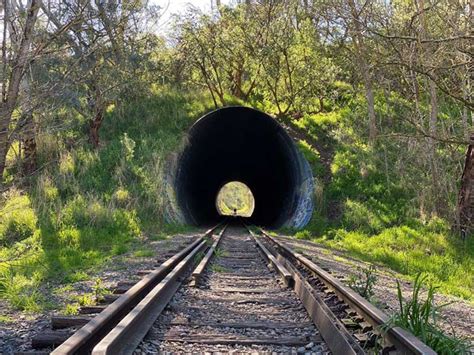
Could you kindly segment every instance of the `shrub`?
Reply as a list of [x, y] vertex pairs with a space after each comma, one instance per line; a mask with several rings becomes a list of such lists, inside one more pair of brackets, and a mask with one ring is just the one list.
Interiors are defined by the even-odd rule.
[[119, 206], [124, 207], [129, 202], [130, 198], [130, 194], [125, 188], [121, 187], [120, 187], [114, 192], [113, 197], [113, 199], [115, 203]]
[[421, 292], [427, 282], [427, 276], [420, 273], [416, 277], [413, 286], [412, 295], [411, 299], [405, 301], [402, 295], [400, 284], [397, 280], [397, 286], [399, 306], [399, 311], [390, 321], [389, 326], [399, 326], [408, 330], [429, 346], [439, 354], [469, 354], [469, 343], [463, 339], [445, 334], [439, 326], [437, 321], [439, 310], [447, 304], [436, 306], [434, 300], [437, 287], [432, 284], [427, 285], [427, 291], [424, 299], [421, 298]]
[[353, 230], [360, 230], [364, 231], [368, 233], [376, 233], [382, 230], [384, 226], [383, 223], [377, 215], [368, 208], [367, 204], [366, 204], [348, 199], [344, 206], [344, 215], [343, 222], [346, 228]]
[[37, 217], [34, 210], [32, 209], [29, 197], [21, 194], [16, 190], [11, 190], [6, 197], [7, 201], [0, 211], [0, 245], [9, 246], [15, 243], [30, 237], [35, 233], [37, 221]]

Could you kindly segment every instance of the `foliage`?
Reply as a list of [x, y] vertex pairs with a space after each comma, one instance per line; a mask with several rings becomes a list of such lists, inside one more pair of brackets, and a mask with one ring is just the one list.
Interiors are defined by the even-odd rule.
[[[63, 150], [59, 160], [32, 179], [31, 188], [26, 190], [10, 189], [0, 211], [2, 217], [0, 225], [0, 296], [19, 309], [38, 311], [49, 305], [43, 291], [39, 291], [40, 284], [52, 280], [68, 283], [90, 279], [90, 271], [104, 264], [113, 256], [123, 254], [135, 249], [135, 256], [150, 256], [141, 246], [146, 236], [152, 239], [165, 238], [169, 235], [189, 230], [189, 227], [166, 225], [163, 217], [164, 201], [162, 181], [156, 178], [161, 172], [163, 162], [168, 154], [180, 145], [180, 136], [206, 107], [209, 98], [205, 96], [182, 96], [169, 91], [165, 94], [158, 90], [137, 101], [123, 102], [121, 108], [110, 111], [104, 137], [108, 144], [98, 151], [82, 145]], [[63, 144], [60, 140], [52, 143], [58, 149]], [[130, 126], [130, 122], [139, 122], [138, 126]], [[169, 121], [168, 117], [175, 117], [174, 121]]]
[[366, 268], [358, 268], [357, 274], [351, 274], [349, 281], [349, 286], [363, 297], [369, 300], [373, 297], [374, 293], [373, 289], [377, 281], [377, 277], [375, 273], [375, 265], [371, 265]]
[[[427, 211], [433, 201], [427, 199], [427, 186], [431, 185], [431, 177], [418, 166], [418, 150], [409, 149], [414, 146], [412, 140], [395, 142], [381, 141], [373, 148], [365, 143], [364, 132], [357, 123], [360, 118], [357, 112], [362, 106], [357, 97], [347, 101], [350, 109], [342, 108], [335, 111], [333, 119], [304, 118], [297, 123], [306, 130], [308, 139], [312, 144], [300, 142], [299, 147], [310, 164], [317, 179], [315, 195], [316, 208], [309, 224], [302, 231], [293, 231], [296, 237], [314, 240], [347, 252], [366, 261], [380, 263], [413, 278], [419, 272], [425, 272], [440, 285], [441, 292], [472, 299], [474, 286], [468, 275], [474, 271], [474, 249], [470, 239], [464, 243], [451, 232], [449, 216], [430, 215]], [[387, 100], [377, 96], [376, 104], [381, 106], [393, 104], [396, 114], [403, 112], [399, 97], [394, 94]], [[330, 158], [329, 173], [331, 179], [327, 179], [328, 169], [321, 163], [323, 154]], [[445, 204], [451, 212], [455, 209], [455, 199], [451, 195]], [[322, 145], [323, 141], [331, 141], [328, 146]], [[382, 119], [388, 113], [381, 112]]]
[[470, 354], [470, 349], [469, 342], [454, 335], [450, 336], [444, 333], [438, 326], [438, 314], [440, 309], [447, 305], [436, 306], [434, 302], [435, 293], [437, 288], [431, 283], [427, 285], [427, 290], [424, 299], [421, 296], [422, 290], [427, 282], [427, 276], [420, 273], [415, 278], [413, 285], [412, 295], [411, 299], [405, 301], [402, 294], [400, 284], [397, 280], [397, 284], [399, 307], [399, 311], [390, 321], [389, 326], [399, 326], [406, 329], [419, 338], [439, 354]]
[[97, 302], [98, 302], [102, 301], [107, 294], [110, 294], [110, 292], [104, 285], [101, 279], [99, 278], [97, 278], [94, 283], [93, 287], [92, 288], [92, 292], [96, 301]]

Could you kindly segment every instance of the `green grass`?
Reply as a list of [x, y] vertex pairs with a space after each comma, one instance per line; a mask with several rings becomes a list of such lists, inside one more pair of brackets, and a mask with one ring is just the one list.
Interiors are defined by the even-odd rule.
[[138, 249], [140, 250], [136, 250], [133, 254], [134, 257], [151, 257], [155, 255], [155, 252], [153, 250], [145, 249]]
[[0, 324], [4, 324], [11, 323], [15, 321], [15, 319], [9, 316], [4, 315], [0, 315]]
[[451, 235], [447, 226], [440, 229], [435, 228], [431, 225], [426, 226], [420, 225], [413, 225], [388, 228], [377, 234], [372, 235], [359, 231], [349, 231], [342, 229], [330, 230], [325, 234], [312, 240], [333, 248], [347, 252], [352, 256], [365, 261], [384, 265], [395, 271], [413, 278], [420, 272], [426, 273], [432, 281], [439, 285], [439, 290], [443, 293], [458, 296], [474, 302], [473, 290], [474, 286], [474, 281], [472, 277], [474, 273], [474, 243], [471, 238], [464, 243], [455, 236]]
[[[310, 223], [301, 231], [284, 230], [298, 238], [312, 240], [341, 251], [360, 260], [383, 265], [412, 279], [420, 272], [426, 273], [432, 282], [437, 284], [441, 293], [454, 295], [474, 302], [474, 238], [469, 238], [464, 242], [450, 230], [449, 215], [441, 217], [434, 214], [428, 215], [420, 207], [419, 195], [422, 190], [429, 194], [430, 178], [416, 163], [416, 154], [407, 151], [400, 155], [403, 143], [390, 140], [380, 140], [373, 146], [368, 145], [364, 126], [357, 123], [364, 114], [362, 102], [364, 98], [356, 97], [336, 112], [305, 116], [296, 124], [304, 129], [317, 145], [313, 146], [301, 140], [297, 146], [310, 164], [315, 178], [315, 209]], [[394, 105], [398, 102], [396, 97], [388, 98], [379, 97], [378, 115], [385, 120], [389, 115], [384, 104], [388, 99]], [[331, 176], [330, 180], [321, 161], [322, 152], [327, 157]], [[446, 201], [446, 208], [454, 210], [456, 197], [453, 193], [452, 199]], [[433, 201], [424, 199], [424, 210], [431, 208]], [[454, 162], [442, 161], [447, 166]], [[440, 163], [444, 156], [440, 153]], [[331, 210], [332, 218], [327, 217]]]
[[[205, 95], [181, 94], [163, 88], [162, 90], [152, 89], [134, 101], [123, 101], [118, 105], [109, 107], [101, 132], [101, 147], [96, 151], [82, 141], [83, 136], [82, 127], [74, 125], [59, 135], [45, 131], [38, 141], [38, 156], [40, 165], [47, 166], [38, 175], [30, 179], [27, 184], [17, 188], [13, 187], [0, 198], [0, 298], [7, 300], [14, 308], [36, 313], [47, 307], [56, 306], [50, 304], [48, 294], [63, 285], [89, 279], [114, 257], [130, 252], [136, 257], [152, 256], [145, 246], [146, 241], [165, 239], [174, 234], [191, 230], [191, 228], [166, 223], [164, 217], [167, 210], [165, 186], [162, 173], [169, 155], [180, 146], [184, 134], [191, 124], [211, 107], [211, 101]], [[48, 288], [41, 288], [46, 283], [53, 285]]]
[[[439, 315], [439, 311], [447, 305], [435, 306], [434, 299], [437, 288], [428, 282], [428, 276], [420, 273], [414, 279], [413, 288], [411, 298], [406, 301], [403, 297], [400, 285], [397, 280], [397, 284], [399, 307], [399, 311], [391, 319], [388, 326], [398, 326], [408, 330], [429, 346], [439, 354], [469, 354], [470, 347], [468, 341], [453, 335], [448, 335], [438, 326]], [[421, 294], [424, 289], [426, 290], [426, 296]]]

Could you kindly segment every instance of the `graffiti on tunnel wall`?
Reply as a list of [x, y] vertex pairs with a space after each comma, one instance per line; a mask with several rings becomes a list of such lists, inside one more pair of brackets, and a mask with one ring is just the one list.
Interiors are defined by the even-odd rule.
[[301, 171], [301, 175], [303, 178], [299, 186], [299, 190], [297, 193], [297, 205], [292, 217], [287, 221], [286, 226], [298, 229], [303, 228], [311, 219], [314, 207], [313, 196], [314, 186], [313, 177], [310, 165], [302, 155], [302, 154], [298, 152], [298, 158], [299, 168]]

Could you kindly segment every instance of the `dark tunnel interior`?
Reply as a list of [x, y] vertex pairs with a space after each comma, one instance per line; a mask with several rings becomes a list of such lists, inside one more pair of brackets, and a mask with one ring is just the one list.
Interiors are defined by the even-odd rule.
[[298, 201], [298, 187], [302, 179], [298, 152], [292, 140], [281, 126], [272, 118], [266, 114], [254, 109], [243, 107], [227, 107], [209, 113], [196, 122], [190, 129], [187, 142], [178, 161], [175, 183], [178, 204], [186, 220], [197, 225], [209, 225], [222, 219], [216, 208], [216, 196], [223, 185], [231, 181], [241, 181], [249, 187], [255, 197], [255, 211], [246, 223], [269, 227], [280, 227], [294, 213]]

